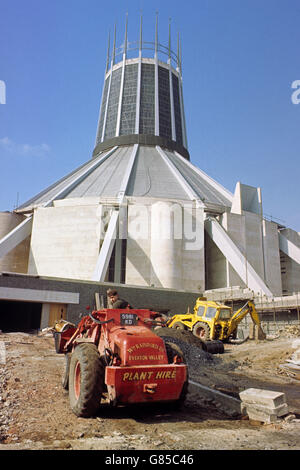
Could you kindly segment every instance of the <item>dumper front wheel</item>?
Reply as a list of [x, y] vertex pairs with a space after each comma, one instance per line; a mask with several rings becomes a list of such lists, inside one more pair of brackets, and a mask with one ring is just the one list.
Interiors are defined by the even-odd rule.
[[[182, 359], [182, 363], [186, 364], [186, 360], [184, 355], [181, 349], [178, 345], [173, 343], [169, 341], [165, 341], [165, 345], [169, 364], [172, 364], [177, 356], [181, 357]], [[179, 399], [172, 403], [170, 403], [170, 407], [174, 409], [178, 409], [181, 408], [185, 401], [188, 390], [188, 370], [186, 380], [183, 385], [181, 393]]]
[[76, 347], [71, 357], [69, 375], [69, 396], [71, 409], [77, 416], [84, 417], [90, 417], [96, 414], [100, 406], [101, 396], [104, 390], [104, 367], [101, 361], [99, 353], [95, 345], [84, 343]]
[[65, 361], [62, 374], [62, 387], [66, 390], [68, 390], [69, 386], [69, 373], [70, 365], [71, 353], [66, 353], [65, 356]]

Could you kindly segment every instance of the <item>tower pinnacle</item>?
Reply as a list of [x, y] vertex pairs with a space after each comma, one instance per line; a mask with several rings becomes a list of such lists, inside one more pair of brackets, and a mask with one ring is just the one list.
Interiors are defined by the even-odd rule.
[[[171, 17], [169, 21], [168, 43], [167, 47], [158, 42], [158, 15], [156, 12], [155, 34], [154, 42], [143, 42], [142, 13], [140, 19], [140, 29], [138, 41], [128, 43], [128, 13], [126, 15], [124, 44], [120, 47], [116, 47], [116, 25], [114, 31], [114, 38], [111, 62], [107, 57], [105, 78], [94, 155], [98, 154], [100, 150], [116, 145], [127, 145], [131, 143], [146, 143], [150, 145], [159, 145], [169, 148], [176, 148], [188, 158], [182, 87], [181, 62], [179, 55], [180, 48], [178, 39], [177, 54], [171, 49]], [[149, 50], [153, 52], [153, 58], [149, 57]], [[136, 51], [136, 56], [132, 58], [132, 51]], [[131, 58], [127, 57], [130, 50]], [[122, 59], [117, 58], [122, 53]], [[110, 45], [107, 50], [109, 55]]]

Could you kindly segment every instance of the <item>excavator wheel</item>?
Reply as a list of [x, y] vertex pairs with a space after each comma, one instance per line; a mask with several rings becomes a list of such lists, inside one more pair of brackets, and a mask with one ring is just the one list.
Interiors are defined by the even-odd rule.
[[193, 328], [193, 332], [194, 336], [195, 336], [203, 341], [208, 341], [210, 337], [210, 326], [203, 322], [197, 322], [194, 326]]
[[100, 357], [98, 350], [94, 344], [82, 343], [77, 346], [72, 354], [70, 362], [69, 381], [69, 396], [71, 409], [78, 417], [91, 417], [99, 410], [101, 397], [104, 390], [104, 375], [105, 369]]
[[179, 322], [175, 322], [172, 326], [172, 328], [180, 330], [185, 330], [185, 326], [181, 323]]

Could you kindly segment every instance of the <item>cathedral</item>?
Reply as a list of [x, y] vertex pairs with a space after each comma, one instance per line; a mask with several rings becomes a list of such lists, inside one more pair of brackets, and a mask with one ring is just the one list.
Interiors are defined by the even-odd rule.
[[179, 39], [174, 52], [170, 42], [164, 46], [159, 42], [157, 22], [153, 42], [145, 42], [141, 20], [139, 39], [132, 43], [128, 42], [127, 21], [121, 47], [117, 47], [116, 30], [112, 43], [109, 39], [96, 137], [95, 147], [85, 163], [12, 211], [0, 213], [0, 271], [81, 281], [101, 282], [203, 293], [207, 290], [239, 286], [268, 297], [279, 296], [300, 291], [300, 235], [292, 229], [266, 219], [263, 214], [261, 190], [246, 184], [242, 174], [233, 194], [192, 163], [194, 155], [189, 155], [184, 105], [181, 49]]

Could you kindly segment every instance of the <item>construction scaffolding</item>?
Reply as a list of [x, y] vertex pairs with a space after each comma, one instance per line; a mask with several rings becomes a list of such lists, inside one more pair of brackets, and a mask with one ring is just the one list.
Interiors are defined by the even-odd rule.
[[[212, 300], [232, 306], [233, 312], [248, 300], [253, 301], [260, 318], [263, 329], [267, 334], [277, 334], [283, 328], [289, 325], [299, 329], [300, 335], [300, 292], [293, 293], [282, 296], [269, 297], [255, 292], [247, 288], [240, 288], [238, 285], [233, 287], [209, 290], [205, 291], [203, 295], [208, 300]], [[248, 330], [251, 319], [246, 316], [241, 323], [240, 330]]]

